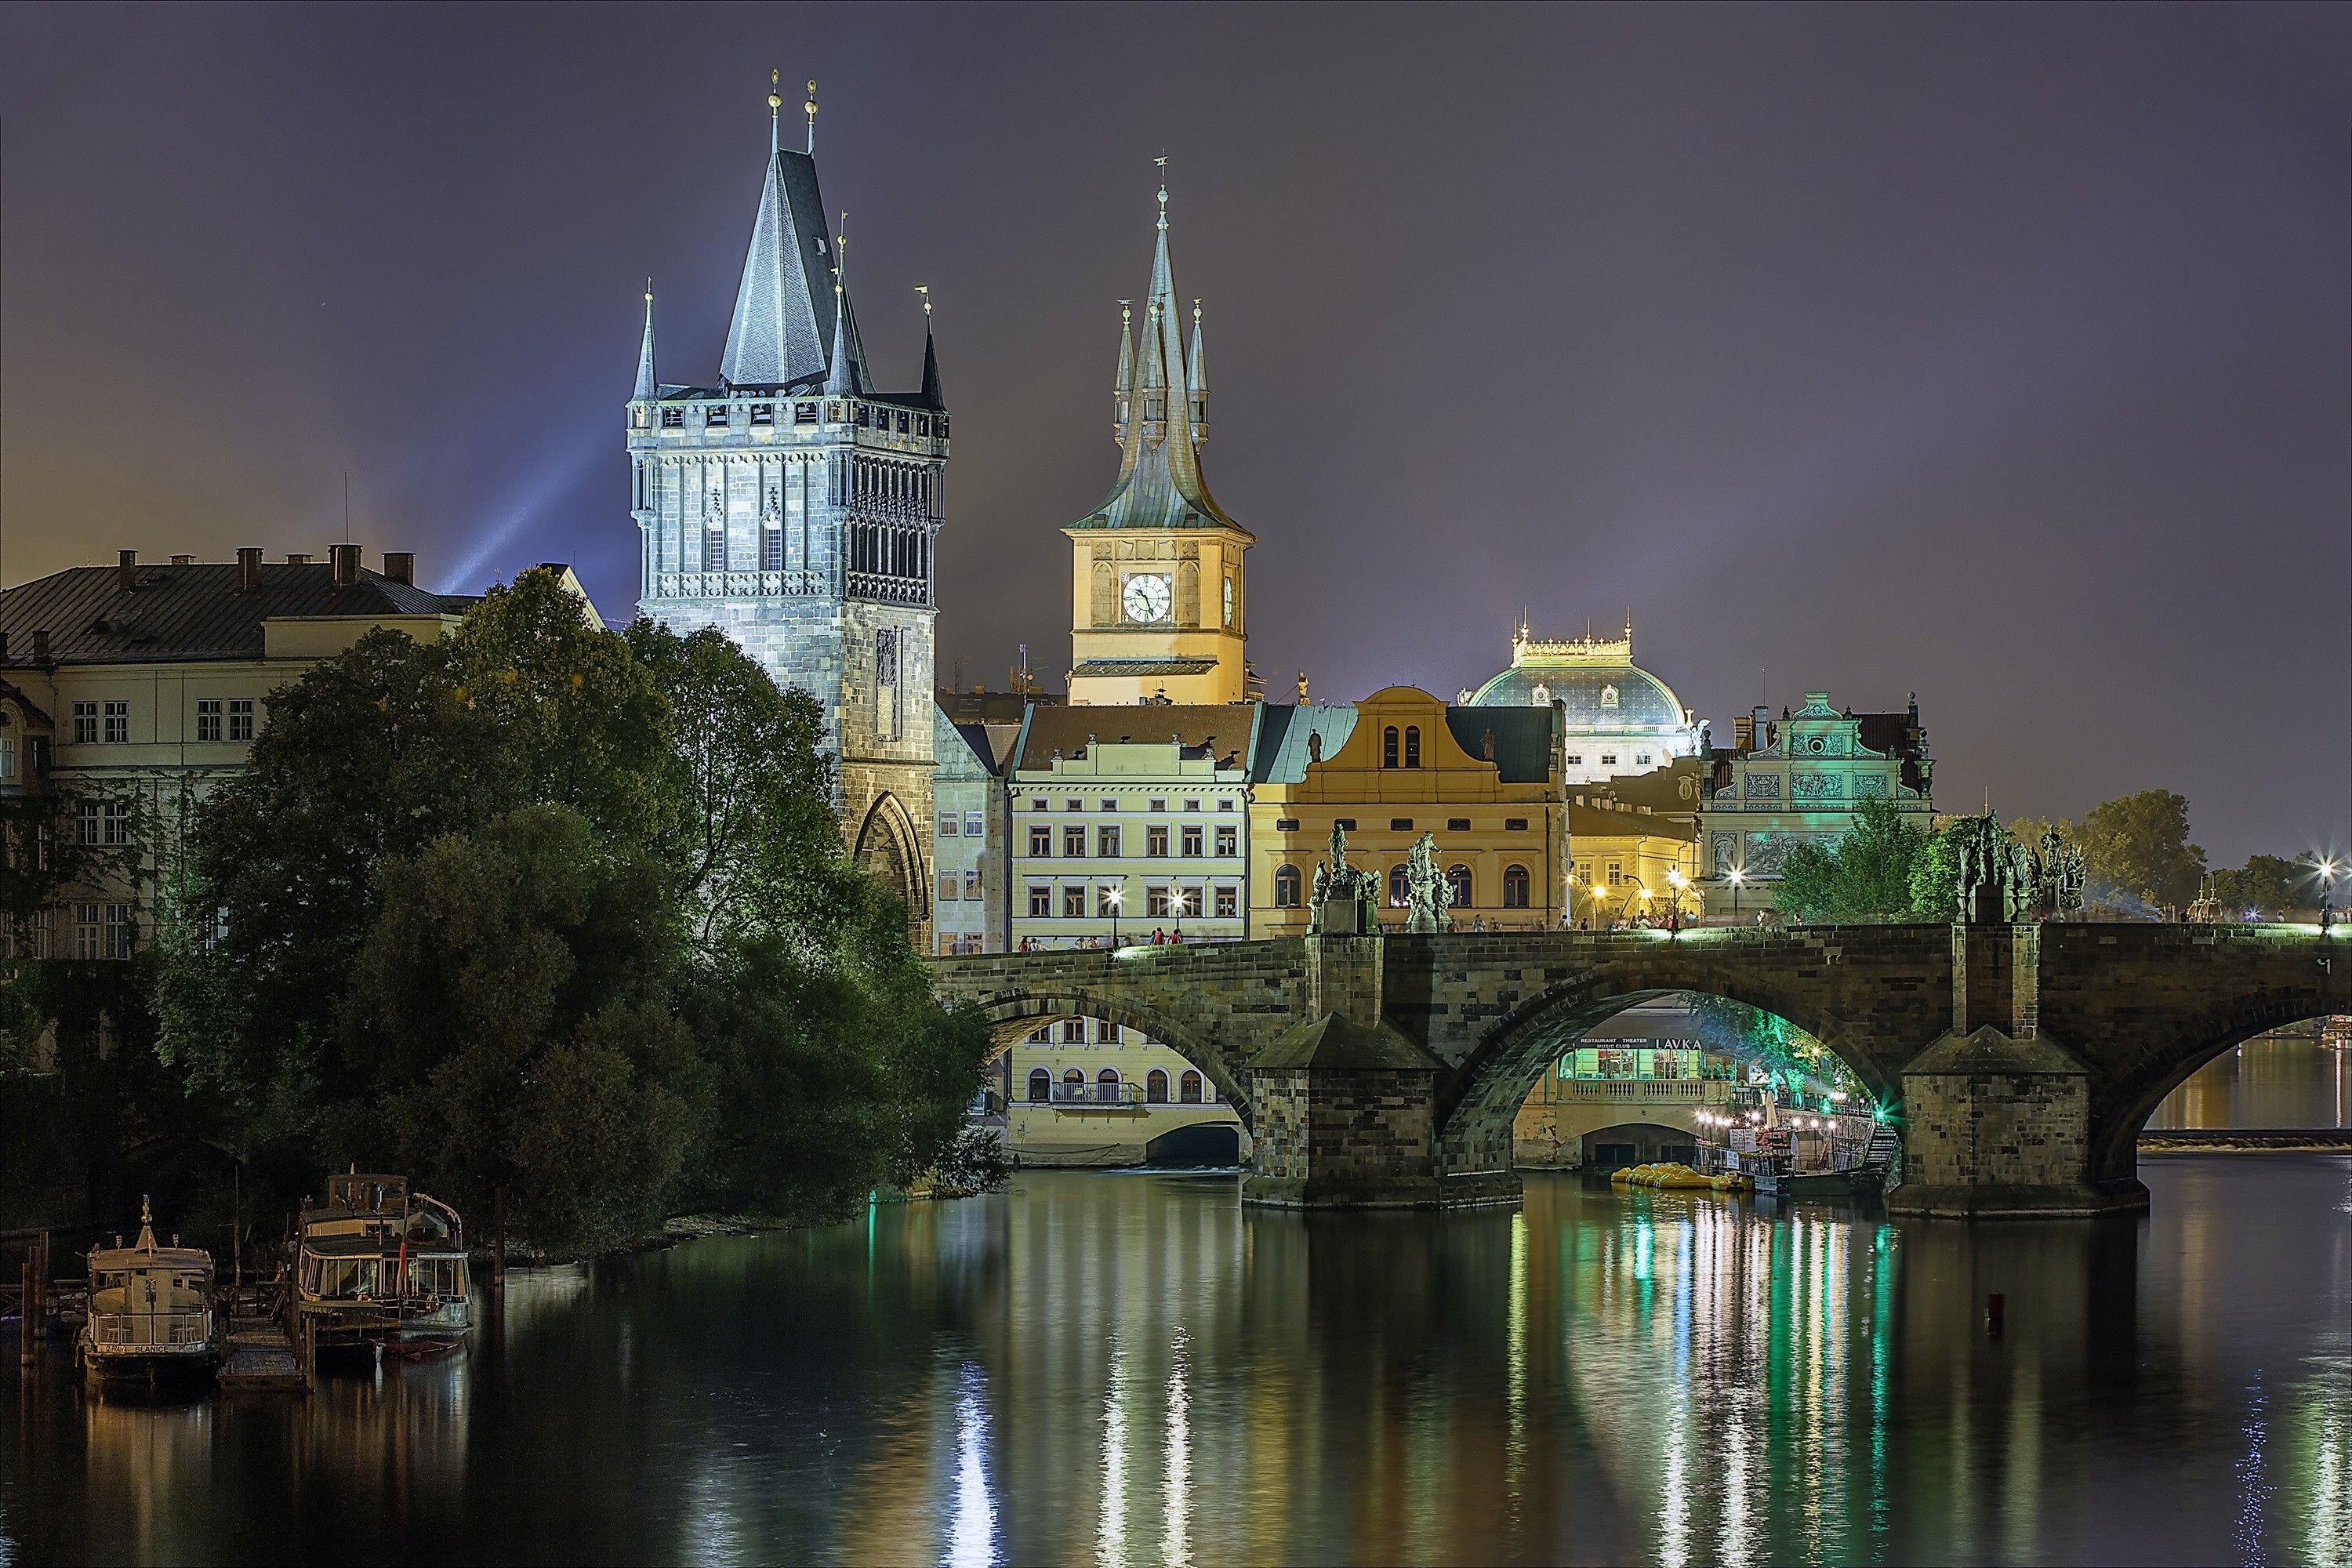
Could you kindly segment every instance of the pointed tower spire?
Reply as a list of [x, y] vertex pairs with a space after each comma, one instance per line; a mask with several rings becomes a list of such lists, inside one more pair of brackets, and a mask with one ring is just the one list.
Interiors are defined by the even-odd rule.
[[[721, 378], [730, 385], [773, 385], [815, 380], [827, 370], [834, 321], [825, 285], [830, 259], [814, 163], [807, 155], [775, 146], [780, 132], [781, 91], [771, 82], [772, 140], [761, 193], [720, 368]], [[852, 358], [862, 358], [853, 334]]]
[[1134, 391], [1135, 371], [1131, 323], [1131, 300], [1121, 299], [1121, 338], [1114, 391], [1114, 442], [1123, 447], [1131, 415], [1130, 405]]
[[922, 298], [926, 338], [920, 396], [924, 406], [935, 410], [944, 410], [945, 406], [942, 388], [937, 363], [935, 345], [930, 325], [931, 303], [928, 286], [916, 286]]
[[844, 231], [835, 237], [835, 266], [834, 270], [835, 303], [833, 349], [824, 390], [827, 395], [851, 395], [860, 390], [850, 348], [852, 336], [845, 277], [845, 212], [843, 216]]
[[1187, 366], [1187, 388], [1192, 428], [1192, 440], [1196, 448], [1205, 442], [1208, 430], [1208, 394], [1202, 327], [1202, 301], [1196, 298], [1192, 303], [1192, 331]]
[[782, 101], [780, 91], [780, 70], [772, 69], [772, 89], [767, 100], [772, 118], [772, 152], [781, 150], [780, 113]]
[[658, 396], [658, 384], [656, 368], [656, 349], [653, 309], [654, 300], [652, 279], [648, 277], [645, 296], [645, 318], [641, 353], [633, 400], [649, 400]]

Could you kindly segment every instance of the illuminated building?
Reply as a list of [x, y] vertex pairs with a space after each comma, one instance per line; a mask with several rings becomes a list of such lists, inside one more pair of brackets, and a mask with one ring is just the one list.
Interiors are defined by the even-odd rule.
[[1224, 513], [1208, 489], [1199, 458], [1208, 433], [1208, 393], [1199, 300], [1193, 302], [1189, 355], [1169, 257], [1166, 188], [1162, 185], [1153, 268], [1138, 342], [1125, 305], [1114, 394], [1114, 437], [1122, 457], [1110, 493], [1088, 515], [1064, 531], [1072, 542], [1073, 664], [1068, 696], [1073, 704], [1115, 704], [1160, 700], [1184, 705], [1235, 702], [1252, 697], [1245, 659], [1245, 554], [1255, 537]]
[[736, 640], [780, 684], [809, 691], [824, 716], [825, 743], [838, 754], [835, 808], [849, 848], [904, 897], [919, 942], [928, 948], [930, 905], [927, 847], [932, 813], [933, 543], [940, 525], [950, 424], [928, 330], [919, 390], [889, 394], [874, 389], [847, 288], [842, 236], [829, 235], [813, 154], [814, 102], [809, 101], [810, 152], [772, 144], [717, 384], [667, 384], [656, 379], [652, 293], [648, 289], [641, 358], [627, 416], [635, 517], [642, 532], [640, 613], [681, 632], [716, 626]]
[[1664, 681], [1633, 663], [1633, 629], [1629, 622], [1622, 638], [1533, 639], [1525, 625], [1514, 629], [1511, 667], [1459, 698], [1464, 706], [1559, 706], [1563, 777], [1570, 786], [1643, 774], [1705, 750], [1705, 727]]

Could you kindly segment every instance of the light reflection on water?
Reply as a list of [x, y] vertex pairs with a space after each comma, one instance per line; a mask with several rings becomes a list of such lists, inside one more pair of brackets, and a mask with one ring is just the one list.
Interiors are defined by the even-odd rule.
[[2159, 1105], [2147, 1124], [2150, 1130], [2261, 1128], [2273, 1129], [2352, 1127], [2352, 1052], [2326, 1049], [2311, 1036], [2284, 1035], [2260, 1037], [2216, 1058], [2189, 1077]]
[[[2156, 1209], [2147, 1221], [1967, 1227], [1674, 1194], [1628, 1195], [1538, 1176], [1521, 1212], [1304, 1216], [1242, 1210], [1233, 1180], [1034, 1173], [989, 1199], [890, 1207], [824, 1233], [713, 1240], [577, 1270], [518, 1275], [502, 1323], [461, 1360], [334, 1377], [310, 1400], [87, 1405], [58, 1362], [10, 1390], [0, 1521], [25, 1560], [192, 1561], [307, 1556], [906, 1563], [1516, 1562], [2344, 1561], [2352, 1543], [2352, 1157], [2192, 1155], [2147, 1163]], [[2007, 1296], [2006, 1333], [1987, 1336], [1983, 1300]]]

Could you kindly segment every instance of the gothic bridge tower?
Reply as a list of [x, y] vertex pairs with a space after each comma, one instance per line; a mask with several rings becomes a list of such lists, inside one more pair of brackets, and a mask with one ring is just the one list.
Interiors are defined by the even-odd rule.
[[1138, 343], [1130, 310], [1123, 301], [1121, 342], [1114, 395], [1114, 437], [1121, 451], [1120, 469], [1108, 495], [1089, 515], [1063, 531], [1073, 542], [1073, 662], [1068, 687], [1072, 703], [1127, 703], [1160, 700], [1186, 704], [1227, 703], [1253, 697], [1246, 665], [1244, 555], [1255, 537], [1223, 512], [1207, 487], [1199, 455], [1208, 435], [1208, 393], [1199, 300], [1192, 303], [1189, 355], [1183, 339], [1183, 313], [1171, 280], [1164, 181], [1160, 188], [1155, 258]]
[[905, 896], [915, 941], [929, 947], [929, 826], [932, 808], [933, 565], [950, 428], [928, 325], [920, 389], [898, 394], [875, 390], [849, 298], [842, 237], [829, 233], [813, 153], [816, 105], [811, 83], [807, 150], [783, 148], [774, 128], [782, 97], [772, 92], [772, 148], [717, 384], [666, 384], [656, 378], [652, 291], [648, 286], [641, 360], [627, 415], [634, 516], [642, 532], [640, 613], [681, 632], [714, 626], [728, 633], [782, 686], [798, 686], [816, 698], [839, 763], [835, 805], [848, 847]]

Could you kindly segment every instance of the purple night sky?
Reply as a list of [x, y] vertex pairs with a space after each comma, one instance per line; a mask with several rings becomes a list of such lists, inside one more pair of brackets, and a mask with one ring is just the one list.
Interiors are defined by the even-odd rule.
[[1825, 688], [1842, 707], [1894, 708], [1918, 691], [1944, 807], [2064, 815], [2143, 786], [2179, 789], [2214, 862], [2352, 843], [2352, 11], [2313, 7], [1344, 9], [15, 7], [0, 12], [0, 576], [12, 583], [116, 551], [320, 550], [340, 534], [346, 469], [356, 539], [415, 551], [434, 586], [474, 589], [541, 559], [574, 562], [609, 617], [636, 591], [623, 434], [645, 276], [656, 276], [663, 378], [712, 381], [761, 175], [769, 67], [820, 82], [819, 161], [827, 201], [850, 214], [853, 293], [880, 379], [912, 386], [920, 363], [915, 283], [930, 285], [956, 442], [940, 559], [940, 672], [1001, 688], [1017, 643], [1055, 679], [1067, 660], [1067, 542], [1057, 533], [1108, 488], [1118, 300], [1144, 291], [1156, 153], [1168, 152], [1177, 288], [1204, 299], [1214, 424], [1204, 460], [1221, 502], [1253, 531], [1253, 660], [1279, 700], [1302, 668], [1327, 701], [1406, 681], [1448, 695], [1502, 667], [1516, 616], [1555, 635], [1635, 620], [1637, 657], [1727, 734], [1734, 712]]

